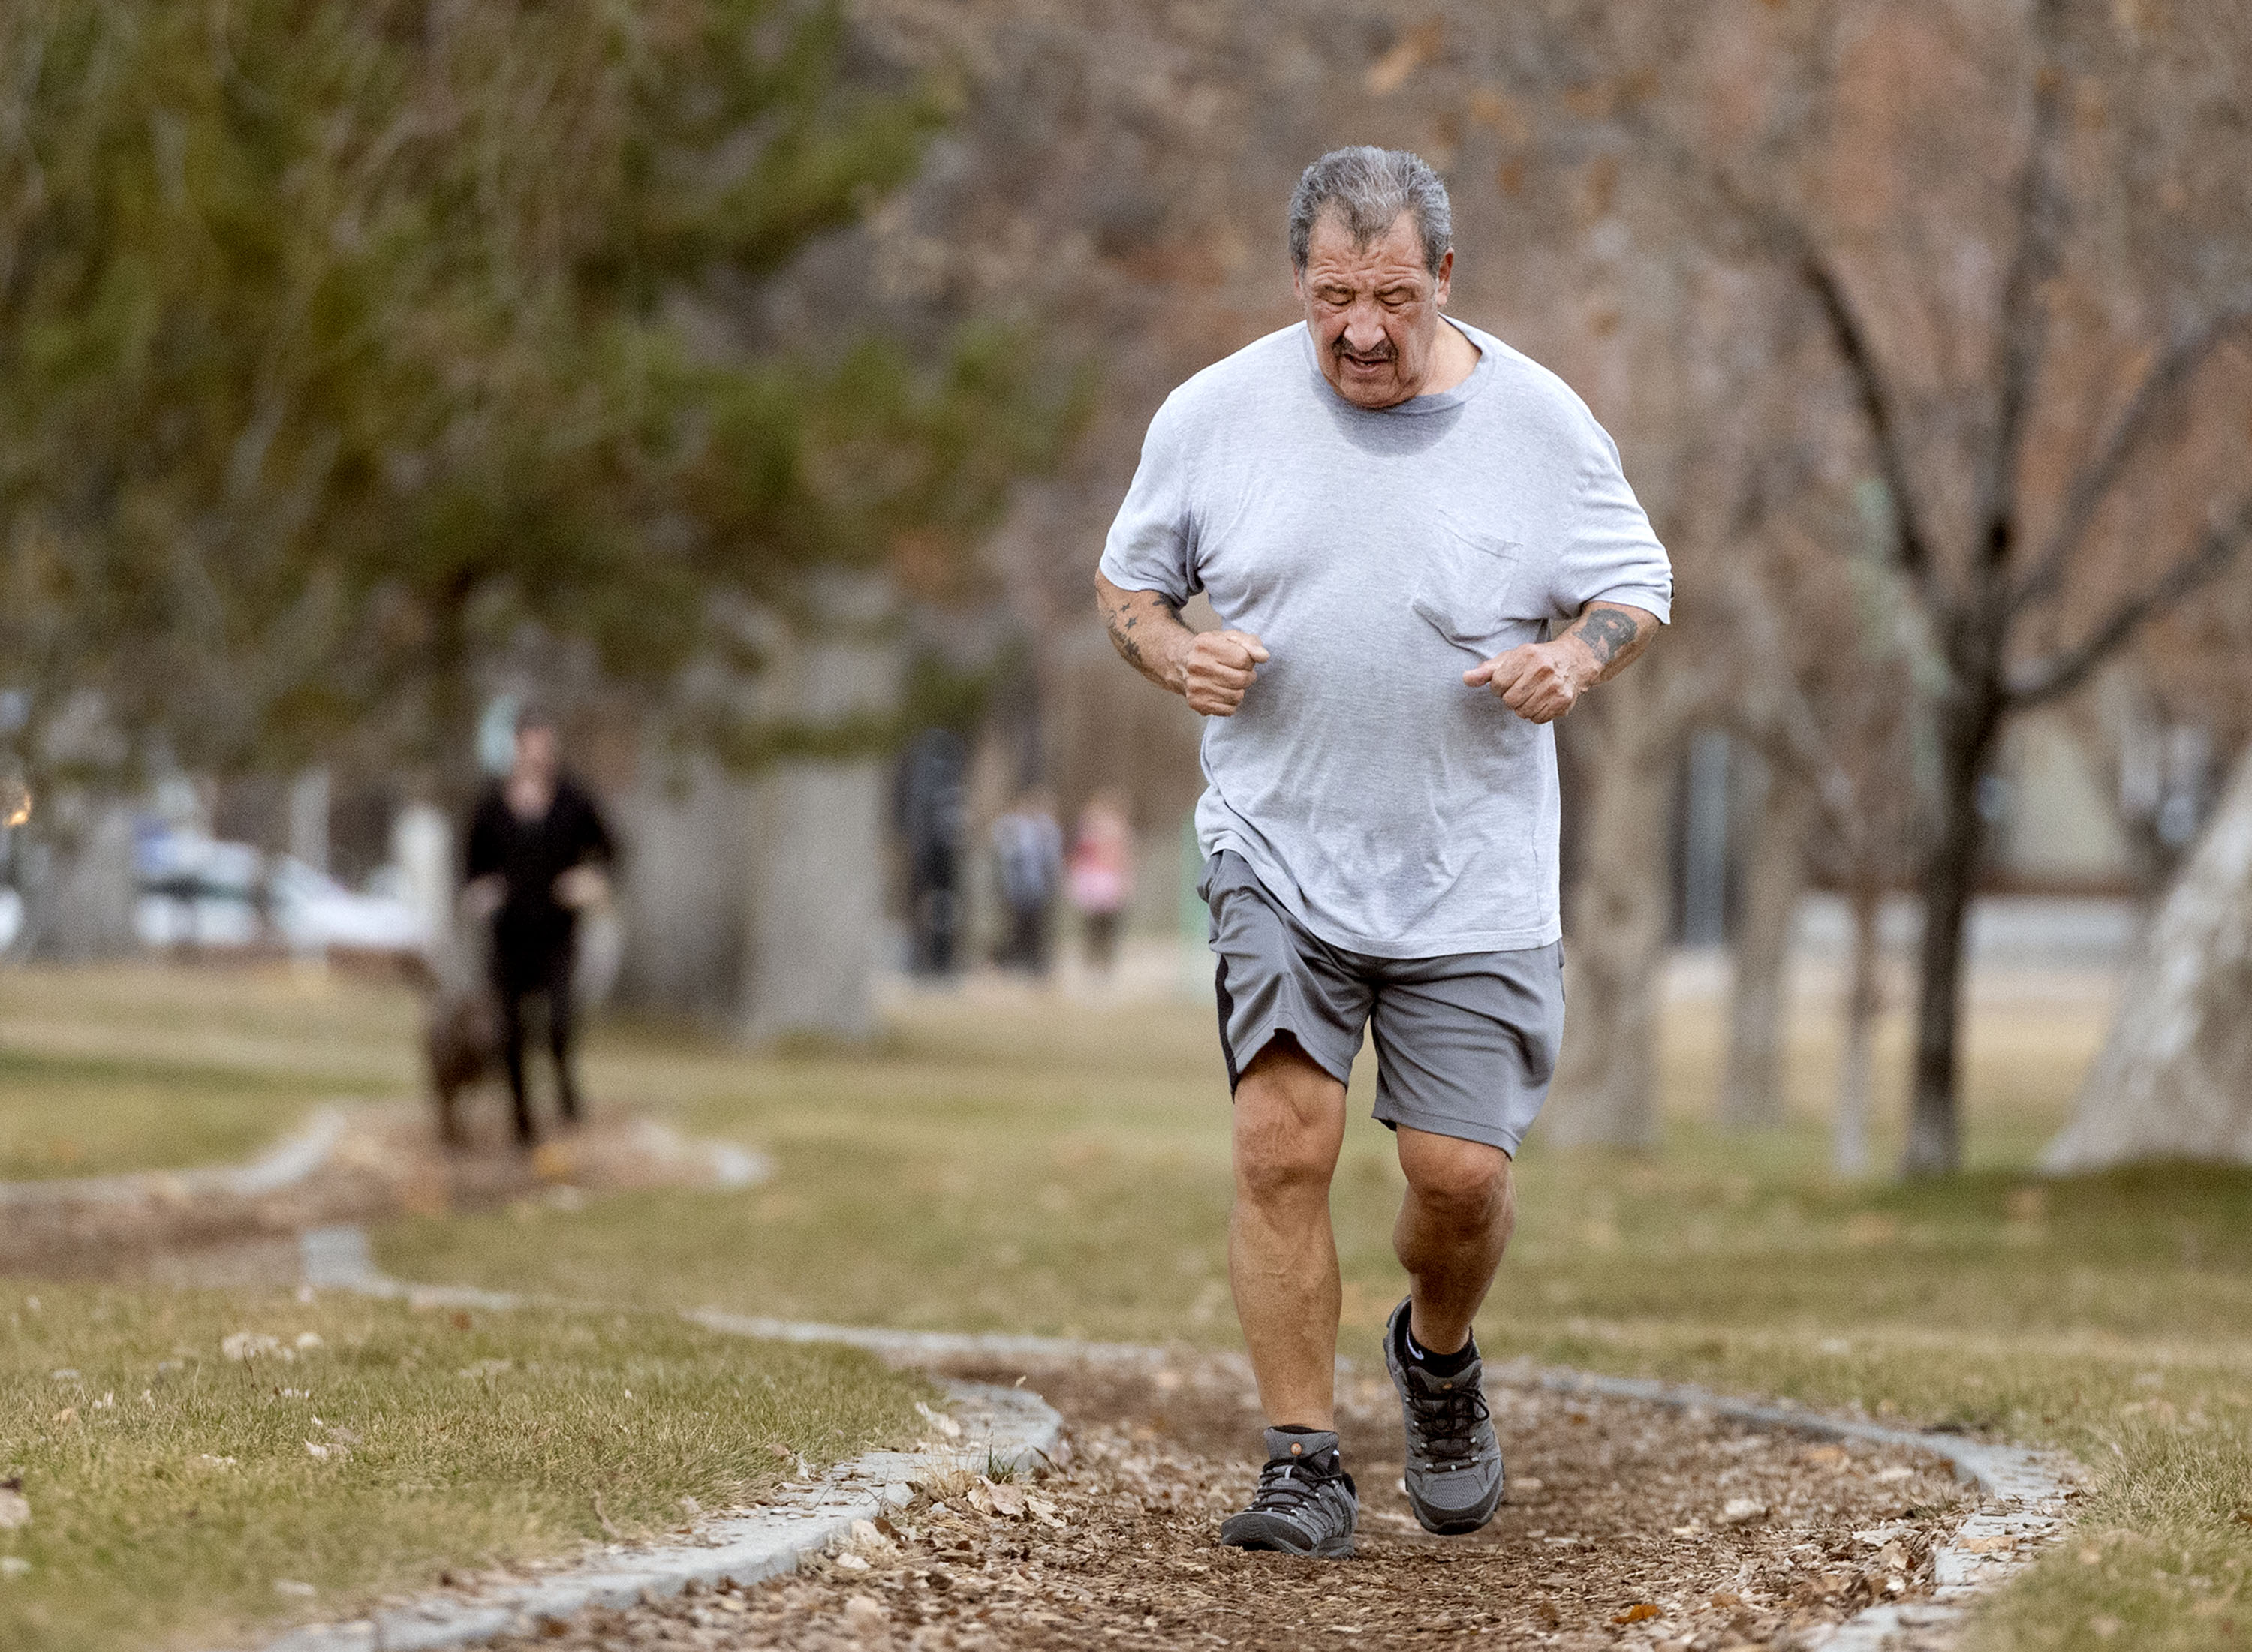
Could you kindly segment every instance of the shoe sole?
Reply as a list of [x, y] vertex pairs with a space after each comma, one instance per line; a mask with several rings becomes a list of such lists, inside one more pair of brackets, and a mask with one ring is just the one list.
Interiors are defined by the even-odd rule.
[[[1298, 1558], [1326, 1559], [1352, 1558], [1355, 1548], [1355, 1534], [1351, 1532], [1324, 1540], [1308, 1548], [1292, 1541], [1289, 1531], [1277, 1523], [1260, 1522], [1255, 1524], [1237, 1525], [1246, 1517], [1238, 1517], [1222, 1527], [1220, 1544], [1248, 1551], [1284, 1553]], [[1228, 1528], [1237, 1528], [1232, 1536]]]
[[[1410, 1482], [1408, 1495], [1410, 1508], [1421, 1529], [1435, 1536], [1458, 1536], [1472, 1534], [1490, 1524], [1506, 1496], [1506, 1469], [1483, 1513], [1461, 1512], [1435, 1520], [1416, 1496]], [[1407, 1413], [1408, 1403], [1405, 1374], [1398, 1362], [1391, 1323], [1387, 1322], [1383, 1341], [1386, 1366], [1403, 1408], [1403, 1432], [1408, 1426]]]

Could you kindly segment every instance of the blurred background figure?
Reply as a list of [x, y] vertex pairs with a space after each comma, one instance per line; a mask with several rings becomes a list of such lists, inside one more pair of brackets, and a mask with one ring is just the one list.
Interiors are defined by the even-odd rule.
[[1069, 899], [1081, 916], [1086, 958], [1090, 969], [1107, 978], [1115, 967], [1122, 917], [1133, 889], [1133, 847], [1130, 824], [1122, 800], [1116, 792], [1105, 791], [1090, 799], [1081, 810], [1071, 853], [1068, 882]]
[[903, 753], [898, 773], [893, 816], [906, 861], [911, 972], [919, 975], [945, 976], [956, 969], [961, 913], [961, 843], [967, 746], [960, 735], [947, 728], [930, 728], [915, 736]]
[[612, 838], [594, 802], [560, 767], [558, 736], [553, 720], [539, 710], [526, 710], [517, 719], [513, 762], [508, 774], [485, 793], [473, 816], [467, 842], [465, 899], [473, 914], [490, 919], [490, 975], [497, 1003], [502, 1047], [518, 1144], [528, 1146], [538, 1138], [529, 1105], [525, 1063], [525, 1004], [534, 997], [543, 1001], [560, 1116], [567, 1127], [579, 1121], [580, 1108], [570, 1052], [573, 1025], [572, 978], [578, 916], [608, 898], [608, 872], [615, 857]]
[[1020, 795], [1012, 808], [996, 820], [990, 834], [998, 888], [1007, 925], [997, 960], [1002, 966], [1037, 976], [1046, 975], [1049, 966], [1049, 941], [1053, 908], [1063, 872], [1062, 834], [1045, 793], [1030, 789]]

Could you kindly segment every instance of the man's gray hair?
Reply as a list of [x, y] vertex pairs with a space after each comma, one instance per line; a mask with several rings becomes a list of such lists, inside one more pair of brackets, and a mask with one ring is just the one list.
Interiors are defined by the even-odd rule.
[[1304, 170], [1292, 196], [1289, 216], [1289, 247], [1295, 267], [1303, 273], [1306, 267], [1312, 229], [1324, 212], [1335, 208], [1358, 246], [1365, 246], [1385, 235], [1403, 212], [1413, 213], [1421, 236], [1427, 267], [1434, 273], [1451, 245], [1451, 212], [1445, 184], [1428, 163], [1411, 152], [1364, 145], [1337, 149], [1322, 156]]

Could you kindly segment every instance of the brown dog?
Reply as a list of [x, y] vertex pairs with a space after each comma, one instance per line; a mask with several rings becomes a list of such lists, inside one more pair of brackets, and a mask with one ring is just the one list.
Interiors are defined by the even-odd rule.
[[462, 1093], [498, 1072], [501, 1059], [499, 1010], [490, 989], [481, 986], [467, 989], [437, 989], [431, 996], [423, 1035], [431, 1091], [441, 1139], [449, 1147], [463, 1146], [468, 1139], [458, 1117], [457, 1102]]

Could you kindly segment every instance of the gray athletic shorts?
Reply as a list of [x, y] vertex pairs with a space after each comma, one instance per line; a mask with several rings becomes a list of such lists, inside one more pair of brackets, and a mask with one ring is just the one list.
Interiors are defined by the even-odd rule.
[[1207, 863], [1199, 892], [1210, 905], [1220, 1035], [1232, 1091], [1249, 1061], [1278, 1033], [1289, 1031], [1312, 1061], [1344, 1083], [1368, 1028], [1373, 1034], [1380, 1070], [1374, 1117], [1387, 1125], [1488, 1143], [1513, 1155], [1547, 1098], [1560, 1045], [1564, 1013], [1561, 946], [1408, 960], [1379, 958], [1337, 948], [1306, 930], [1275, 904], [1241, 857], [1225, 850]]

